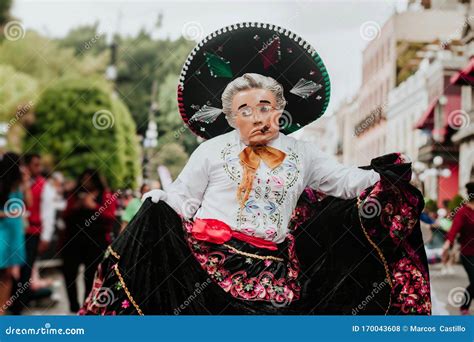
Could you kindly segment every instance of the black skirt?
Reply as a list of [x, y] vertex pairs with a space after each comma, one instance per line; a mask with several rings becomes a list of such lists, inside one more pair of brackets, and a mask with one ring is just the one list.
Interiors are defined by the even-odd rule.
[[177, 315], [279, 314], [374, 315], [431, 314], [431, 304], [428, 265], [421, 234], [419, 219], [424, 203], [421, 192], [410, 184], [411, 163], [405, 163], [398, 154], [393, 153], [373, 159], [364, 169], [373, 169], [381, 175], [381, 180], [361, 193], [357, 198], [345, 200], [328, 196], [323, 198], [314, 190], [307, 188], [299, 200], [290, 222], [288, 238], [274, 251], [256, 247], [243, 241], [233, 238], [224, 245], [195, 240], [189, 232], [192, 222], [184, 220], [165, 202], [152, 203], [148, 198], [123, 232], [109, 247], [97, 270], [93, 288], [79, 312], [82, 315], [156, 314]]

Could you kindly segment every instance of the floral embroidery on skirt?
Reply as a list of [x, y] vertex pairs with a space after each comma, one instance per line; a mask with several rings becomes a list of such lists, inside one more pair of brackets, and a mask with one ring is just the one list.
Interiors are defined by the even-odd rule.
[[[299, 263], [294, 250], [294, 239], [291, 233], [283, 243], [279, 244], [279, 250], [273, 251], [253, 246], [243, 241], [233, 238], [225, 244], [215, 244], [195, 239], [191, 233], [193, 222], [183, 220], [183, 226], [185, 230], [186, 240], [194, 256], [201, 266], [209, 275], [211, 279], [225, 291], [234, 297], [246, 300], [268, 301], [275, 305], [287, 305], [300, 298], [300, 285], [298, 281], [299, 270]], [[242, 254], [234, 250], [242, 252]]]

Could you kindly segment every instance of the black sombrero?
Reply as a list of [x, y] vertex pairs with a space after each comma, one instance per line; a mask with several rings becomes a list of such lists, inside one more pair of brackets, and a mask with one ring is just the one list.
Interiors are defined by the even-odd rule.
[[295, 131], [322, 116], [328, 106], [330, 95], [330, 83], [328, 73], [320, 57], [313, 47], [297, 35], [286, 29], [275, 25], [250, 22], [246, 22], [228, 26], [218, 30], [204, 38], [191, 52], [183, 65], [178, 86], [178, 100], [179, 110], [183, 120], [194, 133], [206, 139], [211, 138], [231, 130], [222, 112], [221, 94], [229, 82], [246, 73], [257, 73], [274, 78], [283, 85], [287, 102], [280, 126], [283, 133], [287, 134]]

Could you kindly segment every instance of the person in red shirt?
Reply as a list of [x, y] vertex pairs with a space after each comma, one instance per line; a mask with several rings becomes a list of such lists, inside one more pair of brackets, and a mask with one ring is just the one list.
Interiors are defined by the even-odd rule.
[[31, 277], [35, 262], [38, 256], [44, 254], [48, 249], [54, 233], [56, 209], [52, 204], [56, 194], [56, 191], [42, 174], [43, 170], [43, 163], [40, 155], [36, 153], [28, 153], [23, 158], [23, 163], [30, 177], [28, 186], [31, 194], [31, 202], [26, 206], [27, 216], [27, 225], [24, 240], [24, 246], [26, 253], [26, 262], [21, 266], [20, 273], [20, 278], [12, 292], [13, 303], [10, 308], [11, 313], [19, 316], [28, 305], [32, 296], [33, 292], [31, 288], [32, 281]]
[[474, 182], [468, 182], [466, 186], [468, 197], [467, 201], [456, 211], [451, 228], [448, 233], [443, 249], [443, 259], [448, 258], [448, 252], [458, 235], [461, 246], [461, 260], [469, 279], [469, 284], [465, 292], [465, 298], [460, 308], [461, 314], [465, 315], [469, 314], [469, 309], [474, 293]]
[[79, 308], [76, 280], [81, 263], [85, 266], [84, 276], [85, 294], [89, 293], [92, 287], [95, 270], [101, 259], [104, 252], [111, 241], [110, 235], [115, 219], [117, 194], [113, 194], [108, 188], [104, 179], [98, 174], [97, 170], [88, 169], [79, 176], [76, 187], [68, 197], [67, 206], [63, 215], [66, 225], [61, 252], [63, 260], [63, 270], [71, 312], [77, 312]]

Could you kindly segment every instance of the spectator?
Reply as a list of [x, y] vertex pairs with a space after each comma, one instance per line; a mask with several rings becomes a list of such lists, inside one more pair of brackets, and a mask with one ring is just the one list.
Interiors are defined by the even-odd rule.
[[69, 302], [70, 311], [77, 312], [79, 308], [76, 280], [80, 264], [85, 265], [84, 277], [85, 293], [90, 293], [96, 268], [101, 260], [103, 253], [110, 242], [110, 235], [115, 218], [116, 198], [109, 190], [104, 179], [98, 174], [96, 170], [88, 169], [79, 176], [76, 188], [68, 198], [64, 218], [66, 227], [62, 250], [63, 268]]
[[449, 252], [458, 234], [460, 237], [460, 243], [461, 247], [460, 254], [461, 260], [469, 279], [469, 284], [465, 292], [465, 300], [460, 308], [461, 314], [465, 315], [469, 314], [469, 309], [474, 293], [474, 182], [469, 182], [466, 186], [468, 197], [467, 201], [457, 210], [453, 220], [453, 223], [447, 235], [447, 239], [443, 247], [443, 259], [447, 260]]
[[138, 211], [142, 203], [141, 198], [143, 194], [151, 190], [150, 186], [146, 184], [143, 184], [140, 188], [140, 195], [138, 198], [136, 197], [131, 200], [130, 200], [123, 213], [121, 219], [122, 223], [121, 227], [121, 231], [122, 231], [135, 215]]
[[25, 206], [31, 205], [31, 194], [29, 184], [29, 172], [20, 166], [20, 159], [18, 155], [13, 153], [7, 153], [1, 157], [0, 166], [0, 206], [1, 204], [0, 216], [0, 314], [4, 314], [9, 303], [9, 298], [12, 291], [13, 279], [18, 280], [19, 266], [23, 265], [26, 261], [24, 226], [23, 216], [25, 213]]
[[43, 167], [40, 155], [32, 153], [24, 155], [24, 163], [31, 177], [29, 183], [32, 199], [31, 204], [27, 205], [28, 217], [28, 225], [25, 237], [26, 263], [21, 267], [19, 284], [21, 284], [22, 290], [12, 306], [11, 310], [13, 314], [20, 314], [31, 298], [31, 276], [35, 261], [38, 255], [46, 252], [49, 246], [54, 230], [55, 207], [51, 205], [56, 194], [54, 189], [41, 174]]

